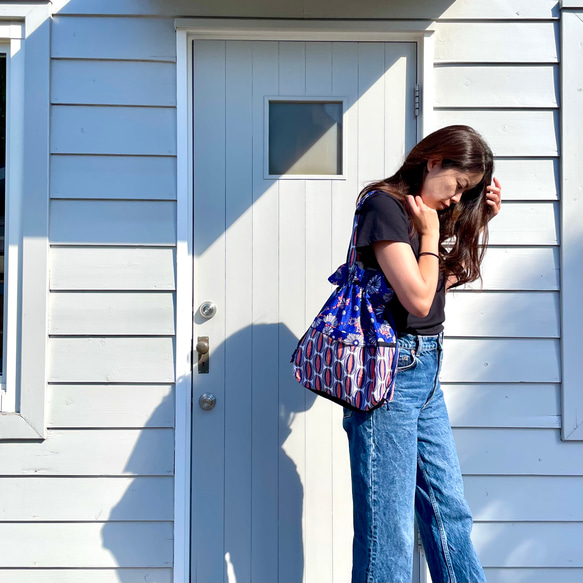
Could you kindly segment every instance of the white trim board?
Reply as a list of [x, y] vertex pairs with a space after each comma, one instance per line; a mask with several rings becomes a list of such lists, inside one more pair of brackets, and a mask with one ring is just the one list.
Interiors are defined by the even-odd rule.
[[561, 436], [562, 440], [583, 440], [583, 365], [582, 361], [583, 347], [583, 307], [581, 299], [583, 295], [583, 170], [580, 159], [583, 148], [583, 95], [580, 90], [583, 85], [583, 49], [580, 44], [583, 33], [583, 12], [562, 12], [561, 21], [561, 152], [561, 238], [560, 245], [561, 267], [561, 318], [562, 392], [561, 407], [562, 419]]
[[[35, 11], [39, 6], [37, 5], [13, 2], [8, 3], [4, 2], [0, 4], [0, 18], [7, 18], [21, 20], [29, 16], [31, 12]], [[41, 6], [41, 9], [45, 10], [45, 6]]]
[[190, 38], [232, 40], [319, 41], [416, 41], [425, 34], [433, 34], [435, 24], [430, 20], [412, 20], [390, 21], [371, 20], [337, 21], [254, 19], [239, 20], [235, 19], [179, 18], [174, 21], [176, 30], [185, 30]]
[[191, 364], [194, 273], [192, 238], [193, 213], [192, 154], [193, 141], [192, 122], [192, 56], [186, 31], [177, 29], [177, 76], [177, 197], [176, 201], [177, 225], [176, 260], [177, 264], [176, 301], [175, 441], [174, 488], [174, 559], [173, 580], [177, 583], [190, 581], [190, 525], [191, 459], [192, 375]]
[[[345, 41], [414, 42], [418, 44], [417, 56], [418, 78], [423, 94], [418, 122], [418, 139], [432, 132], [433, 90], [433, 23], [429, 21], [299, 21], [282, 20], [191, 19], [175, 19], [177, 34], [177, 207], [177, 278], [176, 301], [177, 310], [176, 351], [175, 501], [174, 542], [174, 583], [183, 583], [190, 580], [190, 561], [191, 427], [192, 373], [190, 365], [190, 353], [193, 341], [192, 334], [194, 268], [192, 242], [193, 209], [193, 162], [192, 157], [194, 136], [192, 130], [193, 90], [191, 41], [195, 39], [250, 40]], [[426, 564], [421, 564], [422, 570], [427, 570]]]

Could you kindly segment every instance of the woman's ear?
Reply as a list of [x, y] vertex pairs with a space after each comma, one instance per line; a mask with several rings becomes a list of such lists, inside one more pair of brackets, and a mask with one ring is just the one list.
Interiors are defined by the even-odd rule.
[[440, 168], [443, 160], [441, 157], [432, 157], [427, 160], [426, 168], [428, 172], [435, 168]]

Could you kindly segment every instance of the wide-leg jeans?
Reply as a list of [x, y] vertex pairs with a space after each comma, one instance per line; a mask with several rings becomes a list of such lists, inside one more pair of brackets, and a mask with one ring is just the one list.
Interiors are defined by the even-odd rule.
[[433, 583], [464, 582], [481, 583], [487, 580], [470, 537], [473, 521], [470, 510], [464, 496], [461, 472], [448, 414], [439, 380], [443, 349], [443, 333], [433, 336], [399, 335], [399, 365], [393, 398], [390, 403], [367, 413], [344, 408], [343, 426], [348, 434], [352, 480], [354, 527], [352, 583], [389, 583], [410, 582], [412, 577], [414, 541], [414, 519], [415, 513]]

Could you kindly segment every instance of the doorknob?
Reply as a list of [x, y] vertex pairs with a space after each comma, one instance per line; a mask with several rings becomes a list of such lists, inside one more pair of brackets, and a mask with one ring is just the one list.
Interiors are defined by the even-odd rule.
[[208, 337], [199, 337], [198, 340], [196, 347], [197, 352], [201, 354], [207, 354], [209, 351], [209, 346]]
[[210, 348], [209, 339], [208, 335], [203, 337], [198, 337], [196, 347], [195, 347], [198, 354], [198, 365], [197, 369], [199, 374], [204, 374], [209, 372], [209, 354]]
[[201, 409], [206, 410], [210, 410], [214, 408], [216, 404], [216, 398], [214, 394], [210, 393], [203, 393], [199, 398], [199, 405]]

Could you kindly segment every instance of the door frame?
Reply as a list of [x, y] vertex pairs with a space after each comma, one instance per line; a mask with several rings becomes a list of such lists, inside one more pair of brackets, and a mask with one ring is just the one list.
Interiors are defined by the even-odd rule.
[[[421, 20], [377, 21], [373, 20], [329, 21], [314, 20], [180, 18], [175, 19], [177, 59], [176, 64], [177, 94], [177, 193], [176, 216], [177, 230], [176, 253], [175, 424], [174, 495], [174, 551], [173, 582], [178, 583], [190, 582], [191, 490], [192, 381], [191, 354], [193, 346], [192, 324], [194, 300], [193, 213], [193, 153], [194, 149], [193, 114], [193, 56], [191, 47], [193, 39], [236, 40], [382, 42], [413, 42], [417, 44], [417, 82], [422, 94], [417, 127], [417, 138], [421, 139], [433, 130], [433, 108], [434, 20]], [[428, 581], [426, 570], [422, 568], [421, 581]]]

